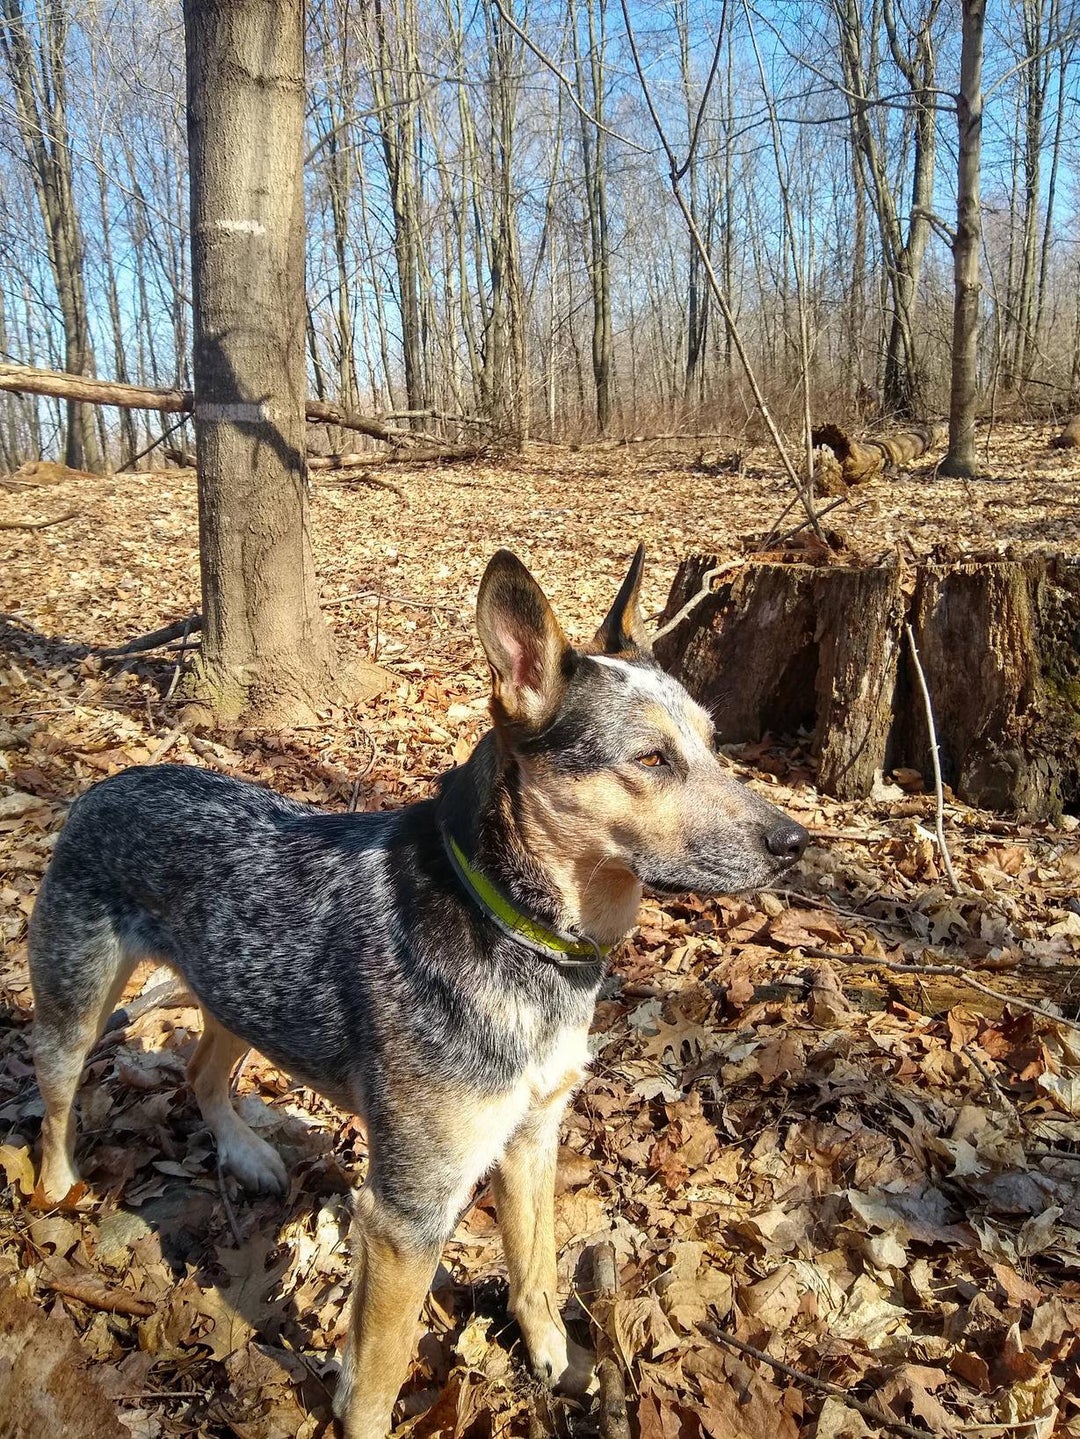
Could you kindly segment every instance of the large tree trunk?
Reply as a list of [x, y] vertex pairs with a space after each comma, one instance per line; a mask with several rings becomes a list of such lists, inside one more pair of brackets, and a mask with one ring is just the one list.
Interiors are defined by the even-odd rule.
[[949, 449], [939, 469], [943, 475], [969, 478], [976, 474], [975, 425], [979, 307], [979, 253], [981, 241], [980, 174], [982, 108], [983, 102], [981, 84], [985, 0], [962, 0], [961, 84], [958, 99], [959, 155], [958, 168], [958, 215], [954, 249], [954, 302]]
[[[820, 788], [847, 801], [869, 796], [883, 772], [904, 765], [931, 774], [930, 735], [903, 628], [910, 622], [931, 696], [945, 780], [962, 800], [982, 807], [1052, 818], [1080, 802], [1080, 559], [1038, 557], [1022, 561], [985, 560], [956, 565], [925, 563], [912, 572], [895, 567], [856, 568], [749, 562], [698, 603], [675, 629], [656, 644], [658, 656], [710, 710], [722, 740], [733, 743], [804, 730], [813, 732]], [[694, 555], [679, 567], [666, 612], [673, 617], [698, 591], [715, 558]]]
[[319, 609], [308, 526], [305, 461], [303, 125], [304, 121], [303, 0], [185, 0], [194, 300], [194, 372], [203, 603], [203, 649], [191, 694], [220, 722], [290, 723], [310, 719], [316, 707], [340, 691], [331, 637]]

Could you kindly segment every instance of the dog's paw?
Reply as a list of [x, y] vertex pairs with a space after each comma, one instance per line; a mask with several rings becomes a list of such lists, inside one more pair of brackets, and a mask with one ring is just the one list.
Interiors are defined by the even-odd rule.
[[50, 1203], [60, 1204], [80, 1181], [80, 1176], [65, 1156], [45, 1157], [42, 1162], [39, 1177], [39, 1184], [45, 1199]]
[[288, 1172], [280, 1155], [273, 1146], [250, 1131], [218, 1141], [220, 1164], [237, 1178], [245, 1190], [253, 1193], [286, 1194], [289, 1182]]
[[596, 1386], [594, 1356], [587, 1350], [567, 1339], [560, 1329], [553, 1326], [539, 1343], [531, 1356], [533, 1371], [544, 1384], [572, 1396], [581, 1397], [594, 1391]]

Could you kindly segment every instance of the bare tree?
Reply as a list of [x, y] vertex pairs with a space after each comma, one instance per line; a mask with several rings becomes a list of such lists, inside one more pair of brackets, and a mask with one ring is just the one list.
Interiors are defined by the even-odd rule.
[[419, 164], [419, 66], [417, 56], [416, 10], [414, 0], [401, 0], [388, 8], [385, 0], [373, 0], [373, 78], [378, 120], [391, 203], [407, 409], [426, 409], [428, 398], [425, 370], [425, 340], [421, 299], [422, 255], [422, 180]]
[[[925, 407], [925, 378], [917, 339], [916, 310], [918, 286], [930, 234], [936, 147], [936, 62], [934, 29], [942, 0], [923, 0], [922, 7], [910, 18], [891, 0], [882, 0], [867, 27], [859, 0], [832, 0], [838, 28], [843, 83], [849, 98], [852, 131], [877, 218], [892, 310], [886, 343], [883, 382], [883, 406], [889, 413], [916, 418]], [[881, 127], [875, 127], [875, 117], [889, 112], [881, 107], [879, 46], [881, 35], [908, 91], [911, 127], [910, 203], [905, 224]]]
[[575, 80], [580, 99], [579, 120], [589, 242], [588, 269], [592, 298], [592, 329], [591, 344], [597, 427], [601, 435], [607, 431], [611, 419], [614, 370], [612, 329], [610, 243], [607, 191], [606, 133], [604, 126], [606, 74], [607, 0], [589, 0], [585, 7], [587, 48], [583, 50], [578, 28], [578, 6], [572, 2], [569, 16], [573, 40]]
[[[74, 191], [72, 157], [69, 138], [66, 72], [69, 16], [65, 0], [49, 0], [38, 8], [36, 43], [32, 43], [21, 0], [0, 0], [0, 47], [14, 95], [16, 117], [45, 230], [48, 258], [56, 289], [63, 326], [65, 368], [72, 373], [93, 375], [94, 363], [85, 279], [83, 241]], [[73, 403], [69, 405], [64, 461], [72, 467], [97, 471], [105, 466], [92, 407]]]
[[305, 398], [304, 207], [302, 173], [304, 110], [303, 0], [185, 0], [195, 330], [194, 367], [203, 601], [203, 650], [191, 693], [218, 721], [234, 722], [242, 715], [264, 722], [293, 722], [312, 713], [338, 687], [333, 646], [318, 605], [307, 517], [305, 458]]
[[986, 0], [962, 0], [962, 39], [960, 85], [957, 101], [959, 139], [958, 156], [958, 217], [953, 246], [955, 286], [950, 407], [949, 450], [940, 468], [942, 474], [969, 477], [976, 473], [975, 438], [979, 304], [980, 291], [979, 254], [981, 241], [980, 180], [982, 115], [982, 71]]

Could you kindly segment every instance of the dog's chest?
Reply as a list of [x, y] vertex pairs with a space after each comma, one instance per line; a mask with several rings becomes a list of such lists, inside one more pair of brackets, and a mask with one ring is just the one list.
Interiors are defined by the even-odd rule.
[[521, 1097], [528, 1099], [527, 1108], [545, 1107], [567, 1098], [584, 1076], [589, 1062], [587, 1026], [567, 1026], [556, 1032], [552, 1042], [532, 1058], [519, 1081], [518, 1090]]

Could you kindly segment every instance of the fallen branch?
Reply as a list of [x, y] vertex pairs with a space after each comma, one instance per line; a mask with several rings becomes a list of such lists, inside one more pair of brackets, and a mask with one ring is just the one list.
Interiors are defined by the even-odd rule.
[[716, 1326], [707, 1326], [705, 1330], [711, 1337], [765, 1364], [801, 1385], [837, 1398], [869, 1420], [909, 1439], [927, 1439], [927, 1431], [907, 1424], [890, 1416], [882, 1409], [855, 1399], [848, 1388], [836, 1385], [788, 1365]]
[[618, 1283], [614, 1247], [609, 1241], [595, 1244], [592, 1253], [593, 1307], [592, 1315], [597, 1337], [597, 1363], [596, 1370], [599, 1389], [599, 1406], [598, 1425], [601, 1439], [630, 1439], [630, 1432], [622, 1368], [608, 1330], [617, 1294]]
[[[326, 480], [318, 482], [322, 487], [345, 489], [358, 485], [366, 485], [389, 490], [398, 496], [404, 504], [408, 504], [408, 498], [405, 492], [397, 485], [374, 474], [368, 468], [362, 468], [357, 473], [349, 474], [339, 480]], [[382, 463], [385, 457], [369, 455], [349, 455], [344, 457], [330, 456], [311, 457], [308, 461], [308, 471], [333, 471], [351, 468], [353, 463], [358, 462], [368, 465], [374, 462]], [[340, 462], [343, 457], [350, 463], [346, 465]]]
[[0, 530], [19, 531], [36, 531], [65, 523], [76, 517], [81, 511], [73, 510], [55, 518], [38, 521], [16, 521], [0, 520]]
[[[117, 468], [116, 473], [123, 473], [131, 469], [140, 460], [159, 446], [186, 422], [186, 416], [181, 414], [181, 417], [168, 426], [159, 437], [121, 463]], [[166, 450], [166, 455], [175, 451]]]
[[187, 1007], [196, 1003], [194, 996], [185, 983], [178, 979], [168, 979], [154, 986], [136, 998], [114, 1011], [107, 1021], [103, 1032], [107, 1034], [126, 1029], [145, 1013], [158, 1008], [178, 1008]]
[[98, 652], [102, 658], [115, 658], [149, 651], [163, 647], [179, 639], [185, 642], [190, 634], [202, 629], [202, 617], [198, 614], [193, 614], [181, 620], [137, 638], [122, 646], [105, 649]]
[[1049, 1022], [1080, 1032], [1080, 1023], [1013, 995], [1001, 992], [973, 978], [966, 969], [955, 965], [920, 965], [876, 958], [851, 952], [836, 952], [822, 948], [799, 945], [798, 949], [806, 956], [882, 969], [902, 974], [935, 978], [951, 978], [1005, 1005], [1025, 1010]]
[[164, 448], [163, 457], [169, 462], [182, 468], [189, 469], [197, 469], [197, 458], [194, 453], [174, 446]]
[[[0, 366], [0, 391], [35, 394], [99, 405], [129, 409], [146, 409], [166, 413], [189, 414], [195, 409], [194, 393], [188, 390], [145, 387], [3, 362]], [[423, 458], [466, 458], [480, 447], [444, 446], [438, 437], [422, 432], [391, 427], [378, 417], [365, 416], [322, 401], [308, 399], [305, 408], [308, 421], [357, 431], [397, 449], [411, 449], [417, 440], [426, 440], [440, 452], [433, 456], [416, 451]]]
[[[391, 463], [407, 464], [437, 462], [457, 462], [483, 458], [491, 454], [491, 446], [487, 444], [456, 446], [436, 444], [409, 448], [398, 448], [390, 453], [377, 456], [379, 465]], [[366, 462], [371, 463], [370, 455]]]
[[[158, 744], [151, 753], [146, 763], [152, 765], [159, 763], [184, 732], [184, 726], [180, 725], [172, 729]], [[177, 659], [178, 668], [181, 661]]]
[[913, 629], [909, 622], [904, 627], [923, 702], [928, 733], [933, 770], [936, 802], [935, 813], [935, 828], [939, 851], [954, 894], [961, 894], [961, 889], [954, 870], [945, 838], [943, 825], [944, 811], [944, 800], [938, 741], [930, 694], [916, 644]]
[[187, 390], [144, 387], [16, 364], [2, 363], [0, 367], [0, 391], [35, 394], [99, 405], [128, 409], [147, 409], [167, 413], [189, 413], [193, 408], [193, 393]]

